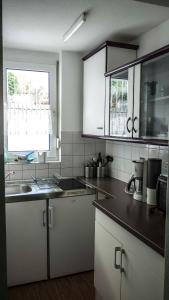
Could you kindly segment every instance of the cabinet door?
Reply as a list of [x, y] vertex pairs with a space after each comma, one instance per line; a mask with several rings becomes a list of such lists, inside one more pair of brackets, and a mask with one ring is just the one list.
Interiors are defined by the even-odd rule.
[[104, 78], [106, 59], [106, 47], [88, 59], [84, 63], [84, 81], [83, 104], [83, 134], [95, 135], [99, 136], [104, 135], [104, 116], [105, 94], [105, 78]]
[[[96, 221], [95, 226], [95, 269], [94, 267], [95, 272], [94, 279], [96, 291], [100, 296], [102, 300], [120, 300], [121, 277], [120, 269], [115, 269], [114, 265], [115, 253], [115, 248], [123, 246], [109, 233], [98, 223]], [[117, 252], [117, 264], [120, 264], [120, 256]]]
[[133, 121], [133, 138], [139, 138], [140, 136], [140, 93], [141, 75], [141, 64], [139, 64], [135, 66], [134, 71], [134, 104]]
[[140, 99], [141, 103], [140, 108], [140, 133], [141, 137], [145, 138], [158, 139], [167, 139], [168, 135], [168, 123], [169, 101], [169, 83], [168, 79], [169, 75], [169, 67], [168, 69], [169, 61], [169, 55], [168, 53], [143, 63], [142, 65], [141, 80], [141, 94]]
[[134, 253], [132, 249], [125, 247], [125, 252], [123, 261], [124, 273], [122, 273], [122, 286], [121, 284], [122, 291], [121, 296], [122, 294], [121, 300], [163, 300], [163, 295], [164, 273], [164, 261], [163, 257], [156, 253], [152, 250], [147, 248], [145, 253], [144, 244], [143, 247], [137, 248], [137, 252]]
[[46, 200], [37, 201], [12, 203], [6, 204], [6, 226], [7, 248], [7, 272], [8, 286], [23, 284], [31, 282], [36, 281], [47, 279], [47, 237], [46, 220], [42, 218], [45, 217], [46, 207]]
[[123, 137], [132, 137], [133, 121], [133, 90], [134, 70], [135, 69], [131, 68], [127, 70], [117, 74], [111, 76], [110, 89], [110, 100], [109, 98], [110, 104], [110, 119], [109, 117], [110, 136]]
[[93, 195], [89, 195], [85, 196], [80, 196], [63, 198], [59, 198], [50, 200], [49, 213], [49, 218], [50, 260], [50, 277], [52, 278], [66, 275], [85, 271], [93, 269], [94, 259], [94, 208], [92, 202], [95, 196]]

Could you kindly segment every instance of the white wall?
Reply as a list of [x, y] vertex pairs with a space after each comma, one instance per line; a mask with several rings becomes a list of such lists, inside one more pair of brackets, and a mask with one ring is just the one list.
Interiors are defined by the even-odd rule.
[[32, 51], [16, 49], [8, 48], [4, 48], [3, 51], [3, 60], [6, 61], [13, 61], [33, 63], [41, 64], [45, 64], [54, 65], [59, 59], [59, 54], [57, 53], [46, 52], [36, 51]]
[[140, 36], [137, 40], [133, 41], [133, 43], [135, 43], [139, 45], [138, 53], [138, 57], [146, 54], [157, 49], [169, 44], [169, 20], [167, 20], [151, 30]]
[[83, 54], [75, 52], [62, 51], [60, 54], [60, 91], [61, 113], [61, 131], [82, 131], [82, 112], [83, 108], [82, 107], [83, 101], [82, 96], [83, 98], [83, 63], [81, 58]]

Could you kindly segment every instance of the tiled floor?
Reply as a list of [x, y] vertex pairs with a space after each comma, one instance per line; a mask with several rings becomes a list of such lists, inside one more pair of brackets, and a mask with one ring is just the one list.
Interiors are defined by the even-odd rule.
[[9, 288], [9, 300], [95, 300], [95, 295], [93, 277], [93, 272], [87, 272], [79, 274], [51, 280], [34, 283], [17, 287]]

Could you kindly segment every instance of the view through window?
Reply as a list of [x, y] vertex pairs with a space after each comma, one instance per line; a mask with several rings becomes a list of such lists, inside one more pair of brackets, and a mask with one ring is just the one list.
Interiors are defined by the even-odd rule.
[[7, 69], [7, 145], [8, 151], [27, 151], [31, 150], [44, 151], [50, 151], [50, 135], [52, 132], [51, 111], [50, 106], [49, 81], [49, 72], [9, 69]]

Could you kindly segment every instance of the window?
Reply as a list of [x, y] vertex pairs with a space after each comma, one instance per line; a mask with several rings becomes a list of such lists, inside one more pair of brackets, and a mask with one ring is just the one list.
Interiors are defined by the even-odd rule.
[[5, 127], [6, 136], [5, 141], [6, 148], [8, 152], [36, 151], [41, 152], [46, 152], [47, 156], [51, 156], [56, 159], [57, 153], [56, 140], [57, 132], [56, 91], [56, 66], [29, 66], [19, 62], [17, 63], [8, 63], [5, 70], [6, 76], [6, 81], [5, 85], [6, 93], [6, 104]]
[[50, 104], [49, 101], [49, 74], [46, 72], [29, 71], [21, 70], [7, 69], [7, 94], [8, 126], [7, 139], [8, 151], [25, 151], [29, 150], [48, 151], [50, 150], [50, 141], [49, 137], [50, 133], [52, 133]]

